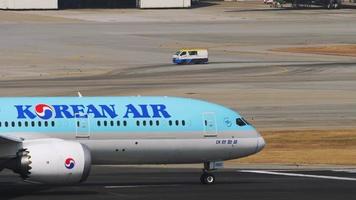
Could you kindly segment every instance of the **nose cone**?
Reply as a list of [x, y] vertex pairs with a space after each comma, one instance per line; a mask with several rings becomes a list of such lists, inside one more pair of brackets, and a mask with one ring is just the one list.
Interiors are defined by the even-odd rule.
[[265, 142], [265, 141], [262, 136], [261, 136], [257, 138], [257, 146], [256, 153], [259, 152], [264, 148], [266, 143]]

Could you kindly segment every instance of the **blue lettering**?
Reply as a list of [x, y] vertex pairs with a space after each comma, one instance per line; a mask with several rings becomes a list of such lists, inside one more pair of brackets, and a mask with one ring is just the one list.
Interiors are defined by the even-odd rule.
[[110, 105], [110, 107], [106, 105], [98, 105], [101, 107], [102, 111], [102, 116], [100, 116], [105, 118], [107, 117], [106, 114], [107, 114], [112, 118], [114, 118], [118, 116], [115, 111], [115, 110], [114, 106], [116, 105]]
[[[118, 117], [114, 104], [110, 105], [96, 105], [91, 104], [87, 105], [48, 105], [53, 108], [53, 118], [88, 118], [90, 115], [94, 118], [114, 118]], [[130, 118], [128, 117], [137, 118], [151, 118], [149, 117], [158, 118], [170, 118], [171, 116], [166, 110], [166, 106], [161, 104], [154, 104], [152, 105], [142, 104], [134, 106], [133, 104], [127, 104], [126, 107], [126, 112], [123, 118]], [[43, 117], [36, 114], [32, 105], [15, 105], [18, 113], [18, 119], [27, 119], [25, 118], [33, 119], [37, 117]], [[52, 117], [52, 111], [51, 114]]]
[[133, 116], [133, 118], [139, 118], [143, 117], [141, 115], [137, 110], [132, 104], [130, 104], [126, 105], [127, 108], [126, 113], [123, 118], [129, 118], [129, 116], [127, 115], [132, 114]]
[[33, 119], [37, 116], [34, 114], [28, 109], [32, 107], [31, 105], [24, 105], [26, 106], [20, 105], [15, 105], [16, 108], [18, 113], [18, 117], [16, 118], [21, 119], [26, 119], [27, 117], [31, 119]]
[[103, 118], [102, 114], [100, 113], [94, 105], [91, 104], [87, 106], [87, 115], [92, 116], [95, 118]]
[[141, 109], [142, 113], [141, 117], [144, 118], [150, 118], [150, 116], [148, 112], [147, 105], [139, 105]]
[[159, 118], [163, 117], [166, 118], [170, 118], [171, 116], [166, 110], [166, 106], [162, 104], [153, 104], [149, 105], [151, 106], [153, 112], [153, 116], [151, 117], [155, 118]]
[[74, 118], [74, 116], [68, 111], [69, 107], [70, 106], [64, 105], [53, 105], [53, 107], [55, 110], [56, 115], [55, 118]]
[[71, 105], [71, 106], [73, 110], [73, 112], [75, 116], [75, 118], [86, 118], [88, 117], [87, 114], [85, 114], [84, 110], [85, 106], [81, 105]]

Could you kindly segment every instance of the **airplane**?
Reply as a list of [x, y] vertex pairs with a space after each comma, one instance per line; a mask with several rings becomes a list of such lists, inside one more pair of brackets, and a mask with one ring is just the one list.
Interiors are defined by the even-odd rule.
[[9, 169], [20, 175], [24, 181], [32, 183], [63, 185], [80, 183], [86, 180], [90, 172], [91, 165], [128, 165], [151, 164], [174, 164], [205, 163], [200, 180], [202, 184], [212, 184], [216, 181], [213, 171], [220, 168], [225, 160], [236, 159], [254, 154], [264, 149], [265, 143], [263, 138], [254, 127], [235, 111], [224, 106], [197, 99], [174, 97], [142, 97], [138, 96], [128, 97], [83, 97], [8, 97], [0, 98], [0, 170]]

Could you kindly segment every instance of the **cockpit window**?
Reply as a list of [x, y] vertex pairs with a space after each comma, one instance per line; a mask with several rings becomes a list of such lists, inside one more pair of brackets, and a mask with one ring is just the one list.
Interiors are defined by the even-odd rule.
[[245, 126], [246, 124], [241, 118], [237, 118], [236, 120], [236, 124], [239, 126]]
[[178, 56], [178, 55], [182, 52], [178, 51], [174, 54]]
[[250, 123], [244, 118], [241, 119], [248, 125], [250, 125]]

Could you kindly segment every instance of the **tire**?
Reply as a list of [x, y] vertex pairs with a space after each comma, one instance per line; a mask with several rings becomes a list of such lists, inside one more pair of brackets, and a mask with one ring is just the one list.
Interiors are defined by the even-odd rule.
[[202, 184], [207, 185], [211, 185], [215, 183], [215, 176], [213, 174], [207, 173], [205, 173], [201, 175], [200, 180]]

